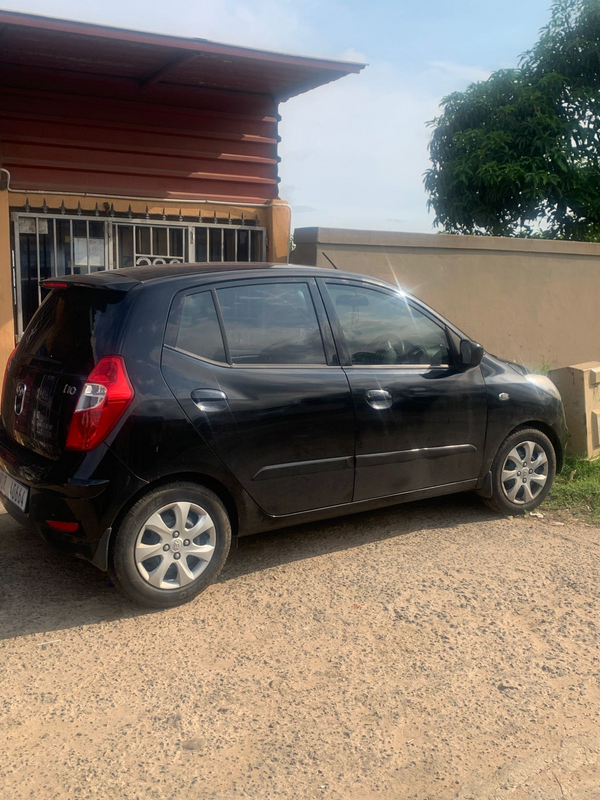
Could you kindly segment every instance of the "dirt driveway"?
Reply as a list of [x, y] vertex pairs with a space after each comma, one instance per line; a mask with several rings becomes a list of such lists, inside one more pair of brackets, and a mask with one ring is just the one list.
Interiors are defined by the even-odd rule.
[[143, 613], [133, 610], [92, 566], [60, 558], [0, 514], [0, 795], [7, 798], [150, 799], [279, 798], [462, 800], [600, 798], [600, 661], [598, 616], [600, 529], [543, 519], [497, 519], [469, 496], [402, 507], [243, 540], [219, 583], [189, 606], [167, 612]]

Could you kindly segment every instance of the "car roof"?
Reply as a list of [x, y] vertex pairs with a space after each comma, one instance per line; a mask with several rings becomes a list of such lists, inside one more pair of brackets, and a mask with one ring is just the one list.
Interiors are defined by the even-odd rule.
[[308, 271], [312, 273], [326, 273], [332, 270], [322, 268], [269, 262], [253, 262], [249, 263], [231, 262], [220, 262], [215, 264], [203, 263], [164, 264], [125, 268], [117, 271], [126, 277], [134, 279], [141, 283], [157, 280], [183, 277], [217, 275], [222, 276], [226, 279], [227, 275], [233, 272], [246, 274], [261, 271], [270, 271], [284, 270], [287, 274], [291, 270]]
[[367, 277], [371, 282], [389, 286], [385, 282], [357, 273], [318, 267], [268, 262], [241, 263], [237, 262], [219, 262], [218, 264], [202, 263], [177, 263], [142, 266], [111, 270], [105, 270], [86, 275], [73, 275], [52, 279], [51, 283], [57, 280], [73, 285], [101, 288], [122, 291], [127, 291], [135, 286], [160, 282], [177, 282], [184, 286], [197, 278], [233, 280], [252, 275], [259, 277], [267, 277], [272, 274], [282, 277], [303, 276], [320, 276], [361, 279]]
[[302, 265], [267, 262], [242, 263], [238, 262], [221, 262], [217, 264], [205, 263], [177, 263], [141, 266], [101, 271], [85, 275], [60, 276], [47, 282], [126, 292], [135, 287], [158, 285], [162, 283], [175, 283], [178, 291], [198, 285], [198, 278], [214, 282], [215, 277], [219, 280], [239, 280], [251, 275], [261, 278], [267, 278], [271, 276], [288, 277], [321, 277], [345, 279], [365, 280], [372, 284], [395, 289], [412, 298], [423, 308], [432, 313], [462, 338], [468, 338], [462, 331], [421, 300], [406, 292], [399, 286], [365, 274], [334, 269]]

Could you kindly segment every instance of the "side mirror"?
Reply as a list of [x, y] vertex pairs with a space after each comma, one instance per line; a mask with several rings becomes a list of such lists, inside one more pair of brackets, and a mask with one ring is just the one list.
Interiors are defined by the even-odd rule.
[[463, 339], [460, 343], [459, 363], [464, 369], [478, 366], [480, 364], [485, 352], [482, 346], [468, 339]]

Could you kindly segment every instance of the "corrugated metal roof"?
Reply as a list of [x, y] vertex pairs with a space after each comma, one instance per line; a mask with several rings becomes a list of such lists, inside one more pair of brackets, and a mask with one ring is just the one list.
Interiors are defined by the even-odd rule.
[[142, 87], [159, 83], [191, 88], [196, 87], [265, 94], [281, 101], [364, 68], [365, 64], [278, 53], [219, 43], [207, 40], [128, 30], [86, 23], [0, 10], [0, 67], [51, 69], [59, 73], [74, 73], [123, 79], [135, 82]]

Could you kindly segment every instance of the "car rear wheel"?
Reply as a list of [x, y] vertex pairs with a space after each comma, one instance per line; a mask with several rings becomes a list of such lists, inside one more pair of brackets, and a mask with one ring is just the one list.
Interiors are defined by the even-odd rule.
[[219, 573], [226, 560], [231, 545], [231, 525], [223, 503], [211, 490], [190, 482], [177, 482], [156, 488], [136, 502], [123, 519], [116, 532], [110, 555], [110, 572], [116, 584], [136, 603], [153, 608], [169, 608], [188, 602], [209, 586]]
[[556, 473], [556, 456], [552, 443], [546, 435], [537, 429], [529, 428], [521, 428], [508, 436], [499, 449], [492, 466], [492, 497], [486, 500], [487, 504], [497, 512], [505, 514], [516, 514], [528, 512], [540, 505], [549, 492]]

